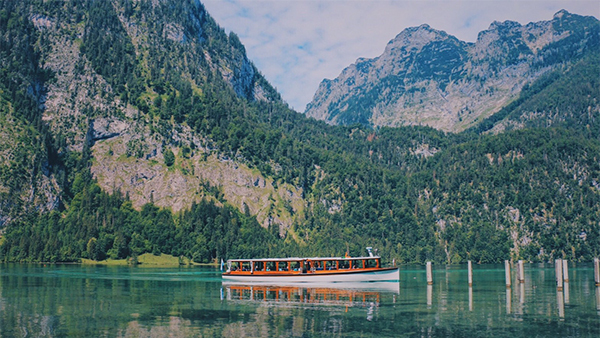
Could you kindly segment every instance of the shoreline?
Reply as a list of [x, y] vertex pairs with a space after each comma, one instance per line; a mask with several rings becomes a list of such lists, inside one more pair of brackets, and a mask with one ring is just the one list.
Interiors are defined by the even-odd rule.
[[74, 265], [91, 265], [114, 266], [128, 266], [151, 267], [210, 267], [219, 268], [220, 263], [216, 262], [210, 263], [197, 263], [186, 257], [176, 257], [171, 255], [163, 254], [156, 256], [150, 253], [146, 253], [137, 257], [137, 263], [131, 258], [114, 260], [110, 259], [99, 261], [83, 258], [78, 261], [66, 262], [4, 262], [7, 263], [11, 263], [45, 265], [49, 264]]
[[150, 253], [146, 253], [137, 257], [135, 261], [131, 258], [115, 260], [111, 259], [107, 259], [102, 261], [97, 261], [82, 258], [79, 264], [84, 265], [95, 265], [118, 266], [151, 266], [158, 267], [156, 266], [173, 267], [183, 266], [187, 267], [202, 266], [218, 267], [219, 263], [197, 263], [186, 257], [177, 257], [166, 254], [161, 254], [159, 257]]

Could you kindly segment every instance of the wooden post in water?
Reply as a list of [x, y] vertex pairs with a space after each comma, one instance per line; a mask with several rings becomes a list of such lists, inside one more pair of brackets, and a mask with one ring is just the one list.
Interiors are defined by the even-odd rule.
[[570, 302], [569, 284], [565, 279], [564, 286], [564, 291], [563, 289], [564, 296], [564, 300], [565, 304], [569, 304]]
[[521, 305], [525, 303], [525, 288], [524, 283], [520, 283], [519, 286], [519, 300]]
[[519, 260], [518, 263], [518, 279], [520, 283], [524, 283], [525, 282], [524, 273], [524, 264], [523, 260]]
[[427, 287], [427, 308], [430, 309], [431, 309], [433, 301], [433, 286], [432, 284], [428, 284]]
[[600, 313], [600, 287], [596, 287], [596, 308]]
[[563, 259], [562, 261], [563, 277], [565, 283], [567, 283], [569, 282], [568, 265], [567, 260]]
[[473, 292], [472, 287], [469, 287], [468, 289], [469, 305], [469, 311], [473, 311]]
[[510, 266], [510, 262], [507, 260], [505, 260], [505, 277], [506, 287], [509, 288], [511, 287], [511, 279]]
[[512, 291], [510, 287], [507, 287], [506, 290], [506, 310], [507, 314], [510, 314], [512, 311], [512, 302], [511, 304], [512, 298]]
[[561, 290], [557, 290], [557, 303], [559, 316], [561, 320], [564, 320], [564, 315], [565, 317], [564, 310], [565, 306], [564, 305], [564, 296], [562, 292], [559, 291]]
[[433, 284], [432, 269], [432, 262], [428, 261], [426, 267], [427, 283], [428, 285], [432, 285]]
[[555, 271], [556, 275], [557, 289], [558, 291], [562, 291], [563, 289], [563, 278], [562, 263], [562, 259], [556, 259], [555, 262]]
[[596, 286], [600, 286], [600, 262], [599, 258], [594, 258], [594, 272], [595, 284]]
[[468, 264], [468, 286], [471, 287], [472, 285], [472, 263], [469, 259]]

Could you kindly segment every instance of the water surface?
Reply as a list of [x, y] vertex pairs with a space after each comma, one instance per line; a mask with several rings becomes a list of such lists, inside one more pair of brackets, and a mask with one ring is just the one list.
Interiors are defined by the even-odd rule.
[[402, 266], [400, 286], [396, 289], [374, 283], [348, 287], [342, 284], [328, 286], [294, 285], [275, 286], [222, 284], [219, 271], [211, 268], [169, 268], [0, 264], [0, 337], [295, 337], [590, 337], [600, 337], [600, 289], [594, 285], [592, 264], [579, 264], [569, 268], [570, 281], [560, 293], [556, 289], [553, 265], [526, 264], [525, 284], [514, 283], [510, 289], [505, 288], [504, 269], [502, 265], [474, 265], [473, 287], [468, 288], [466, 265], [438, 266], [434, 271], [434, 285], [426, 286], [424, 266]]

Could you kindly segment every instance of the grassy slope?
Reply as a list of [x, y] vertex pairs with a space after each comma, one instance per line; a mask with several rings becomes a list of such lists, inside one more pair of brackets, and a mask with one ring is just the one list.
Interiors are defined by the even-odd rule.
[[[159, 256], [154, 255], [150, 253], [146, 253], [138, 257], [138, 264], [144, 266], [169, 266], [192, 265], [208, 265], [206, 264], [202, 264], [196, 263], [187, 258], [180, 259], [171, 255], [163, 254]], [[132, 261], [124, 259], [115, 260], [111, 259], [100, 261], [96, 261], [88, 259], [81, 259], [81, 264], [96, 265], [105, 265], [114, 266], [131, 265]], [[215, 265], [213, 264], [207, 264], [210, 265]]]

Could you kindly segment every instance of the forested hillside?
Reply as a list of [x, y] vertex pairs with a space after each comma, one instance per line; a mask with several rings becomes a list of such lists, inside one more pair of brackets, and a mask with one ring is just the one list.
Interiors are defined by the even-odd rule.
[[311, 255], [363, 254], [364, 246], [375, 246], [384, 258], [401, 262], [458, 262], [469, 259], [479, 262], [497, 262], [511, 257], [543, 262], [558, 257], [584, 261], [600, 254], [600, 142], [597, 132], [600, 117], [597, 78], [598, 50], [588, 51], [588, 57], [529, 84], [518, 99], [477, 127], [457, 135], [427, 127], [371, 128], [359, 125], [333, 127], [290, 110], [245, 55], [244, 47], [234, 33], [226, 35], [197, 1], [114, 1], [8, 1], [0, 2], [0, 99], [0, 225], [4, 234], [0, 241], [0, 259], [7, 261], [76, 261], [80, 259], [129, 258], [133, 263], [141, 253], [165, 253], [205, 262], [220, 258]]
[[562, 127], [576, 130], [590, 138], [600, 138], [595, 112], [599, 110], [598, 94], [600, 87], [600, 56], [597, 51], [572, 64], [566, 65], [561, 69], [548, 74], [530, 85], [525, 86], [520, 94], [520, 97], [506, 106], [502, 110], [483, 121], [473, 129], [478, 132], [499, 132], [505, 130], [528, 128]]

